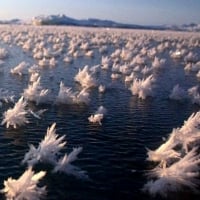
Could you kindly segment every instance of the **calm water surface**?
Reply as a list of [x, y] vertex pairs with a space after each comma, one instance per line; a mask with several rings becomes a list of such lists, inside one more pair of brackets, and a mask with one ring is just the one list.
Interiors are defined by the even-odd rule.
[[[91, 89], [90, 94], [91, 101], [89, 105], [72, 105], [60, 106], [53, 103], [58, 93], [60, 81], [71, 87], [75, 90], [80, 89], [79, 85], [73, 81], [73, 78], [80, 68], [87, 64], [92, 66], [101, 62], [98, 56], [94, 58], [79, 58], [73, 63], [68, 65], [62, 62], [62, 57], [56, 59], [59, 61], [56, 67], [49, 69], [50, 68], [41, 70], [42, 79], [41, 77], [42, 86], [51, 90], [52, 98], [52, 102], [43, 105], [37, 106], [33, 103], [28, 104], [33, 110], [48, 109], [44, 114], [41, 120], [36, 119], [31, 116], [29, 118], [30, 123], [25, 126], [15, 130], [0, 126], [0, 187], [3, 188], [3, 181], [10, 176], [16, 178], [20, 176], [27, 167], [19, 164], [28, 150], [30, 144], [37, 145], [43, 138], [47, 129], [53, 122], [57, 123], [57, 133], [61, 135], [66, 134], [67, 143], [65, 152], [71, 152], [73, 147], [83, 146], [83, 150], [74, 164], [88, 172], [90, 180], [81, 180], [74, 177], [63, 174], [51, 174], [51, 166], [41, 165], [35, 167], [39, 170], [48, 170], [47, 176], [42, 180], [41, 184], [47, 186], [48, 193], [45, 199], [54, 200], [108, 200], [121, 199], [125, 200], [134, 199], [160, 199], [160, 197], [152, 197], [142, 192], [142, 188], [147, 181], [145, 174], [146, 170], [151, 169], [155, 165], [147, 161], [146, 148], [155, 149], [163, 143], [163, 137], [167, 137], [173, 128], [182, 126], [183, 122], [194, 112], [199, 110], [198, 105], [193, 105], [188, 101], [180, 103], [169, 99], [168, 95], [175, 84], [178, 83], [186, 88], [196, 85], [198, 83], [193, 74], [185, 75], [182, 64], [175, 62], [170, 62], [167, 70], [163, 69], [157, 73], [157, 86], [155, 89], [155, 95], [145, 100], [141, 100], [132, 95], [122, 80], [111, 80], [109, 71], [101, 71], [98, 75], [98, 79], [102, 84], [106, 85], [106, 92], [100, 95], [97, 88]], [[0, 87], [14, 92], [17, 100], [22, 92], [28, 85], [28, 75], [21, 77], [11, 75], [9, 70], [24, 60], [32, 64], [35, 63], [29, 52], [23, 52], [22, 49], [14, 45], [12, 47], [0, 42], [0, 46], [8, 49], [9, 53], [9, 57], [5, 60], [4, 71], [0, 73]], [[97, 110], [102, 104], [107, 110], [107, 114], [103, 120], [102, 126], [89, 123], [87, 118]], [[174, 195], [171, 199], [198, 199], [198, 195], [194, 195], [189, 192], [179, 193]], [[14, 105], [10, 104], [0, 108], [1, 120], [4, 111]], [[5, 199], [2, 195], [0, 199]]]

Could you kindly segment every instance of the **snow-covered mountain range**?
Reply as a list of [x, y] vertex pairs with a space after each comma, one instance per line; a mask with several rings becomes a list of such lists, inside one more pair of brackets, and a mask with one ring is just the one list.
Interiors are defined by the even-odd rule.
[[192, 31], [199, 32], [200, 30], [200, 24], [190, 23], [192, 24], [174, 25], [161, 25], [157, 26], [151, 25], [141, 25], [131, 24], [121, 23], [109, 20], [105, 20], [92, 18], [86, 19], [76, 19], [69, 17], [65, 15], [50, 15], [48, 16], [42, 15], [34, 17], [29, 21], [29, 22], [18, 19], [0, 21], [0, 24], [22, 24], [43, 25], [56, 25], [77, 26], [96, 27], [117, 28], [121, 28], [140, 29], [161, 30], [166, 30], [187, 31]]

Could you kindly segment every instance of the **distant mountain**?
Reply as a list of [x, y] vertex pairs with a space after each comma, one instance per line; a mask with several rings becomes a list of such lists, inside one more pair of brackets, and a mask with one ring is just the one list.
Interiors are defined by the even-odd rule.
[[13, 19], [11, 20], [0, 20], [0, 24], [22, 24], [23, 23], [22, 20], [18, 19]]
[[182, 31], [196, 32], [200, 32], [200, 24], [191, 23], [191, 24], [175, 25], [165, 25], [165, 29], [167, 30]]
[[51, 15], [47, 16], [43, 15], [41, 15], [33, 18], [32, 18], [31, 22], [25, 22], [19, 19], [8, 20], [0, 21], [0, 24], [22, 24], [43, 25], [57, 25], [76, 26], [95, 27], [116, 28], [138, 29], [153, 30], [168, 30], [181, 31], [185, 31], [200, 32], [200, 24], [191, 23], [191, 24], [176, 25], [172, 25], [148, 26], [131, 24], [119, 23], [114, 21], [108, 20], [104, 20], [92, 18], [86, 19], [76, 19], [69, 17], [65, 15]]
[[54, 15], [46, 16], [43, 15], [35, 17], [32, 20], [32, 24], [37, 25], [70, 25], [77, 26], [96, 27], [102, 27], [117, 28], [121, 28], [140, 29], [159, 30], [167, 30], [186, 31], [200, 31], [200, 24], [196, 24], [192, 23], [187, 25], [186, 24], [178, 26], [176, 25], [169, 25], [151, 26], [147, 26], [131, 24], [119, 23], [114, 21], [108, 20], [94, 19], [96, 18], [82, 19], [80, 20], [69, 17], [65, 15]]
[[165, 29], [164, 27], [160, 26], [145, 26], [132, 24], [128, 24], [120, 23], [109, 20], [104, 20], [92, 18], [86, 19], [82, 19], [80, 20], [68, 17], [65, 15], [54, 15], [46, 16], [42, 15], [40, 16], [34, 17], [32, 20], [32, 24], [35, 25], [68, 25], [79, 26], [94, 27], [98, 27], [117, 28], [123, 28], [142, 29], [156, 29], [161, 30]]

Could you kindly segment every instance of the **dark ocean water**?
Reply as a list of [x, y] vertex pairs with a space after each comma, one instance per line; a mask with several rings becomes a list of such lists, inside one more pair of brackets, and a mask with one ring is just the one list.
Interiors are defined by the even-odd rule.
[[[123, 200], [144, 199], [162, 199], [159, 197], [152, 197], [142, 191], [143, 186], [148, 180], [145, 174], [147, 170], [151, 169], [155, 165], [147, 161], [146, 148], [155, 149], [163, 143], [163, 137], [167, 137], [173, 128], [180, 127], [187, 118], [194, 112], [199, 111], [199, 106], [193, 104], [189, 101], [179, 102], [171, 100], [168, 97], [173, 86], [177, 83], [186, 88], [196, 85], [198, 82], [194, 74], [185, 74], [182, 63], [169, 61], [166, 65], [167, 69], [163, 69], [157, 72], [157, 79], [154, 97], [149, 97], [144, 100], [139, 99], [135, 96], [133, 96], [128, 88], [121, 79], [117, 80], [111, 80], [110, 76], [111, 72], [102, 70], [98, 75], [98, 80], [106, 86], [106, 93], [100, 94], [96, 88], [90, 89], [90, 94], [91, 102], [87, 105], [56, 105], [53, 103], [58, 92], [61, 79], [67, 86], [71, 86], [75, 90], [80, 89], [79, 85], [73, 81], [73, 78], [80, 68], [87, 64], [91, 66], [100, 63], [100, 58], [79, 58], [74, 63], [66, 65], [58, 56], [59, 63], [53, 69], [45, 68], [41, 71], [41, 77], [42, 86], [51, 90], [52, 98], [50, 103], [37, 106], [33, 103], [29, 103], [29, 107], [34, 110], [47, 109], [40, 121], [30, 115], [28, 124], [15, 130], [11, 129], [6, 129], [5, 126], [0, 126], [0, 188], [3, 188], [3, 181], [9, 177], [18, 178], [24, 171], [27, 167], [20, 164], [25, 154], [29, 149], [28, 145], [33, 143], [36, 147], [43, 138], [46, 132], [47, 127], [56, 121], [57, 133], [60, 135], [66, 134], [67, 144], [64, 152], [71, 152], [72, 148], [80, 146], [84, 148], [78, 159], [74, 164], [87, 172], [91, 180], [81, 180], [69, 175], [61, 174], [51, 174], [51, 167], [42, 164], [35, 167], [38, 170], [47, 170], [47, 176], [41, 181], [41, 185], [47, 185], [47, 194], [45, 199], [52, 200], [110, 200], [119, 199]], [[29, 52], [23, 52], [17, 45], [9, 46], [1, 42], [1, 47], [7, 48], [9, 52], [9, 57], [5, 60], [4, 71], [0, 73], [0, 87], [14, 92], [17, 100], [28, 84], [28, 75], [20, 77], [9, 74], [11, 69], [24, 60], [32, 64], [35, 63]], [[102, 122], [102, 126], [89, 123], [87, 118], [97, 110], [102, 105], [107, 109], [107, 113]], [[184, 191], [172, 195], [171, 199], [199, 199], [199, 195], [195, 195], [188, 191]], [[1, 120], [4, 111], [13, 106], [13, 103], [0, 107]], [[0, 198], [5, 199], [2, 194]]]

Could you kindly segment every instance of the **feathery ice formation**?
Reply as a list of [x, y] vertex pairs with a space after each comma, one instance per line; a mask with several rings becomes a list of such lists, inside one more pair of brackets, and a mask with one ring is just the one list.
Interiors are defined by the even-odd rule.
[[63, 172], [67, 174], [71, 174], [79, 178], [87, 178], [86, 172], [75, 166], [71, 164], [71, 163], [77, 159], [78, 154], [82, 151], [82, 147], [74, 148], [73, 151], [68, 155], [66, 154], [62, 157], [59, 156], [61, 155], [60, 151], [64, 149], [66, 143], [65, 139], [65, 135], [61, 136], [60, 138], [58, 134], [56, 134], [56, 128], [55, 130], [56, 123], [53, 123], [47, 130], [47, 132], [44, 138], [39, 144], [37, 148], [33, 145], [31, 143], [29, 151], [25, 154], [24, 158], [22, 161], [23, 164], [27, 163], [28, 165], [32, 167], [38, 163], [48, 163], [55, 167], [54, 168], [53, 172]]
[[38, 187], [37, 185], [41, 179], [45, 176], [46, 172], [45, 171], [41, 171], [37, 173], [33, 173], [35, 172], [31, 170], [33, 169], [30, 167], [18, 178], [20, 179], [14, 179], [10, 177], [5, 181], [4, 182], [4, 187], [1, 191], [3, 194], [4, 192], [7, 199], [8, 200], [38, 200], [42, 198], [46, 193], [46, 187]]
[[181, 128], [177, 128], [173, 130], [166, 142], [161, 145], [160, 147], [155, 150], [148, 150], [148, 156], [147, 160], [159, 163], [154, 169], [151, 170], [146, 174], [152, 179], [146, 183], [143, 189], [148, 192], [152, 195], [160, 194], [162, 196], [167, 197], [170, 192], [175, 192], [179, 191], [184, 188], [188, 188], [193, 191], [197, 191], [198, 186], [199, 182], [200, 161], [200, 157], [198, 153], [199, 149], [200, 135], [200, 131], [199, 127], [200, 123], [200, 112], [192, 114], [184, 124]]
[[103, 120], [104, 116], [106, 113], [106, 109], [102, 106], [100, 106], [97, 111], [96, 111], [94, 115], [92, 115], [89, 117], [88, 118], [89, 122], [94, 123], [99, 123], [99, 125], [102, 125], [101, 121]]
[[27, 103], [22, 96], [15, 105], [14, 107], [9, 109], [3, 114], [4, 118], [1, 124], [2, 125], [6, 124], [6, 128], [9, 128], [11, 125], [13, 128], [17, 128], [17, 126], [21, 126], [27, 123], [28, 123], [28, 121], [27, 116], [26, 118], [27, 113], [26, 109]]

